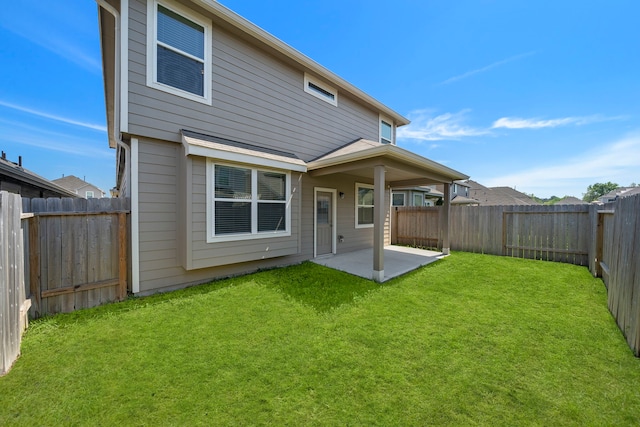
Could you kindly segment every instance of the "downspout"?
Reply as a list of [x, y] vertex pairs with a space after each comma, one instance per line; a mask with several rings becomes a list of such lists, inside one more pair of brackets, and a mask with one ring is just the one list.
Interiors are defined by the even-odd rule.
[[[121, 68], [122, 43], [121, 42], [121, 14], [117, 9], [104, 0], [95, 0], [98, 6], [112, 15], [115, 21], [114, 36], [114, 109], [112, 137], [117, 147], [125, 150], [125, 176], [128, 178], [127, 187], [130, 194], [131, 212], [131, 248], [131, 277], [132, 292], [135, 294], [139, 292], [139, 247], [138, 224], [137, 194], [134, 194], [134, 187], [138, 187], [133, 182], [131, 165], [132, 157], [131, 148], [122, 140], [120, 131], [121, 119], [121, 104], [122, 96], [121, 79], [123, 71]], [[128, 2], [124, 1], [124, 7], [128, 7]]]
[[98, 5], [108, 12], [114, 17], [115, 23], [114, 35], [115, 41], [115, 46], [114, 50], [115, 54], [114, 63], [114, 114], [112, 135], [113, 139], [117, 146], [125, 150], [125, 175], [128, 179], [128, 185], [131, 186], [130, 167], [130, 162], [131, 156], [130, 147], [122, 141], [120, 133], [121, 87], [121, 54], [120, 50], [121, 42], [121, 16], [117, 9], [104, 0], [95, 0]]
[[106, 2], [106, 0], [95, 0], [98, 6], [110, 13], [114, 17], [115, 23], [114, 36], [115, 40], [114, 47], [115, 56], [114, 63], [114, 117], [112, 134], [117, 146], [123, 144], [120, 135], [120, 82], [121, 78], [120, 73], [120, 66], [121, 54], [119, 49], [120, 45], [120, 32], [121, 22], [120, 14], [116, 8]]

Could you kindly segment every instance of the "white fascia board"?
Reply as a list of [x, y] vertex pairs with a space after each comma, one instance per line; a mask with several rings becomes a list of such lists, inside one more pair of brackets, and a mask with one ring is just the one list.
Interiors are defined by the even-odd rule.
[[243, 149], [235, 149], [232, 151], [199, 145], [192, 144], [183, 136], [183, 144], [185, 148], [185, 155], [192, 155], [223, 160], [236, 163], [241, 163], [260, 166], [277, 169], [301, 172], [307, 172], [307, 167], [303, 160], [295, 159], [289, 159], [283, 156], [279, 156]]
[[288, 57], [329, 82], [335, 84], [338, 88], [350, 93], [357, 98], [368, 104], [392, 118], [397, 126], [407, 125], [411, 121], [388, 107], [321, 65], [299, 51], [290, 46], [256, 25], [214, 0], [193, 0], [193, 2], [210, 11], [217, 16], [250, 36], [266, 44], [277, 51]]
[[422, 168], [427, 168], [442, 175], [449, 177], [453, 180], [468, 179], [469, 177], [455, 170], [416, 154], [391, 144], [383, 145], [356, 152], [346, 154], [341, 156], [325, 159], [321, 159], [307, 164], [308, 170], [313, 170], [325, 167], [353, 162], [380, 156], [386, 156], [405, 163]]

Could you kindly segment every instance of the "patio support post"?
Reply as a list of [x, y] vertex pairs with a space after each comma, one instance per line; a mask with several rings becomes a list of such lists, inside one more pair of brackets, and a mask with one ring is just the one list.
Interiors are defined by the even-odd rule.
[[385, 190], [385, 169], [383, 165], [374, 166], [374, 215], [373, 258], [373, 275], [372, 279], [378, 282], [382, 282], [384, 278], [384, 224], [387, 207], [384, 200]]
[[450, 217], [451, 195], [451, 183], [444, 183], [444, 191], [443, 204], [441, 225], [443, 229], [442, 238], [442, 253], [445, 255], [449, 255], [450, 251]]

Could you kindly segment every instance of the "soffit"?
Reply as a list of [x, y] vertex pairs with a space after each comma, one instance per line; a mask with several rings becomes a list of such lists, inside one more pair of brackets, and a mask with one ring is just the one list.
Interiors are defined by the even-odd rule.
[[468, 176], [431, 160], [394, 145], [380, 143], [361, 139], [331, 152], [308, 163], [307, 167], [310, 174], [314, 176], [320, 176], [338, 173], [344, 173], [363, 178], [373, 178], [373, 167], [380, 165], [384, 166], [386, 171], [386, 181], [393, 186], [405, 186], [422, 185], [438, 183], [450, 183], [456, 180], [467, 179]]

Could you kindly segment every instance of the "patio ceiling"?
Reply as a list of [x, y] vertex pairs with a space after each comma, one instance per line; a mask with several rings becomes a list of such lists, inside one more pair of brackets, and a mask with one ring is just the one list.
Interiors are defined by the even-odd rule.
[[346, 173], [354, 176], [372, 179], [374, 166], [385, 166], [385, 182], [393, 187], [423, 185], [442, 183], [450, 183], [456, 180], [468, 179], [468, 176], [431, 160], [394, 145], [361, 139], [307, 163], [308, 173], [313, 176], [321, 176], [339, 173]]
[[[395, 187], [444, 183], [445, 194], [449, 194], [450, 185], [454, 181], [470, 178], [457, 171], [394, 145], [359, 139], [307, 163], [307, 172], [313, 177], [342, 173], [374, 180], [373, 247], [372, 279], [381, 282], [385, 279], [384, 262], [384, 225], [389, 206], [385, 205], [385, 190], [386, 186]], [[443, 254], [449, 254], [449, 217], [450, 197], [444, 197], [444, 207]]]

